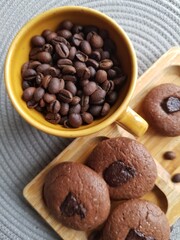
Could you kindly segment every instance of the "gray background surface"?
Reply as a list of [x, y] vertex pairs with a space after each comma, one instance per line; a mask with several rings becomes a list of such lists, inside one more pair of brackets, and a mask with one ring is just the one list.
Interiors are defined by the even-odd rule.
[[[177, 46], [180, 42], [180, 0], [174, 0], [101, 0], [91, 1], [76, 0], [72, 1], [44, 0], [1, 0], [0, 3], [0, 97], [0, 240], [7, 240], [11, 239], [16, 240], [22, 239], [27, 240], [52, 240], [59, 239], [56, 234], [25, 201], [22, 195], [22, 191], [25, 185], [32, 179], [61, 151], [69, 144], [71, 140], [64, 139], [50, 136], [36, 130], [26, 123], [16, 112], [13, 108], [6, 93], [4, 83], [3, 69], [5, 57], [9, 46], [13, 38], [23, 25], [30, 19], [37, 14], [54, 7], [66, 5], [81, 5], [91, 7], [106, 13], [120, 24], [128, 34], [133, 43], [137, 54], [138, 62], [139, 76], [147, 69], [164, 53], [172, 46]], [[173, 229], [171, 236], [171, 240], [180, 240], [180, 220]]]

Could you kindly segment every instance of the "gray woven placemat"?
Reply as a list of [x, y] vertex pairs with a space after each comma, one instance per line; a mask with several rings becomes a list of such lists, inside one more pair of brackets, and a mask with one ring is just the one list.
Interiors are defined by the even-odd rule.
[[[51, 8], [64, 5], [81, 5], [91, 7], [99, 10], [105, 13], [114, 19], [125, 29], [133, 43], [137, 54], [140, 75], [147, 69], [164, 53], [171, 47], [180, 44], [180, 4], [179, 0], [98, 0], [95, 1], [79, 0], [70, 1], [66, 0], [51, 0], [47, 1], [43, 0], [1, 0], [0, 3], [0, 103], [0, 240], [18, 240], [22, 239], [27, 240], [54, 240], [59, 238], [54, 232], [23, 199], [22, 192], [25, 185], [39, 172], [61, 151], [69, 144], [71, 140], [63, 139], [47, 135], [34, 129], [23, 120], [16, 112], [13, 108], [6, 93], [4, 83], [3, 69], [5, 57], [9, 46], [13, 38], [20, 28], [31, 18], [39, 13]], [[171, 240], [180, 240], [180, 220], [173, 229], [171, 236]]]

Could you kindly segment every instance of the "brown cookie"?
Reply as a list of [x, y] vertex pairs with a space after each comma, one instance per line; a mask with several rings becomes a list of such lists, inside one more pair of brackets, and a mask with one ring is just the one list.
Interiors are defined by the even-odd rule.
[[150, 154], [143, 145], [136, 141], [129, 138], [120, 137], [118, 138], [113, 138], [105, 140], [98, 144], [89, 156], [87, 160], [86, 164], [94, 170], [101, 176], [104, 178], [109, 187], [110, 197], [113, 199], [128, 199], [140, 197], [153, 188], [157, 175], [156, 165], [153, 159]]
[[117, 206], [111, 214], [108, 219], [104, 227], [102, 240], [170, 240], [170, 228], [166, 217], [159, 207], [152, 203], [147, 201], [138, 199], [126, 201]]
[[84, 230], [84, 231], [96, 228], [98, 226], [104, 222], [107, 218], [110, 210], [110, 200], [107, 185], [103, 179], [95, 172], [91, 169], [84, 165], [79, 163], [65, 162], [54, 167], [48, 174], [45, 180], [43, 193], [45, 202], [51, 213], [64, 225], [71, 228], [78, 230]]
[[157, 130], [162, 134], [168, 136], [176, 136], [180, 135], [180, 86], [174, 85], [176, 84], [166, 83], [167, 84], [162, 84], [154, 88], [148, 93], [143, 102], [143, 110], [147, 119], [148, 122]]

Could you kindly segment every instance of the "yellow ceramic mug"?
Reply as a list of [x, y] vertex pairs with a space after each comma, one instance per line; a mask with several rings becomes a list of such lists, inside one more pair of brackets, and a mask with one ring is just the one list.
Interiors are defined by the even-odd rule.
[[[137, 76], [137, 63], [135, 53], [132, 45], [126, 34], [116, 22], [104, 14], [92, 9], [81, 7], [67, 6], [65, 7], [55, 8], [43, 13], [29, 21], [19, 32], [13, 41], [8, 52], [5, 64], [5, 82], [9, 96], [14, 106], [21, 116], [29, 123], [38, 129], [50, 134], [63, 137], [76, 137], [83, 136], [94, 133], [102, 129], [116, 121], [118, 124], [122, 124], [133, 133], [139, 136], [145, 133], [148, 126], [144, 119], [143, 119], [128, 107], [129, 102], [135, 88]], [[103, 118], [96, 120], [91, 124], [82, 126], [77, 129], [69, 128], [65, 128], [59, 125], [52, 124], [46, 121], [42, 115], [33, 109], [28, 109], [25, 102], [22, 99], [22, 93], [23, 93], [21, 85], [22, 80], [21, 77], [21, 66], [28, 60], [28, 56], [30, 49], [30, 40], [32, 36], [41, 34], [44, 29], [48, 29], [55, 30], [62, 20], [70, 20], [74, 23], [84, 25], [95, 25], [100, 28], [108, 30], [110, 36], [116, 44], [117, 48], [117, 54], [124, 71], [128, 77], [127, 83], [123, 91], [114, 105], [111, 109], [108, 115]]]

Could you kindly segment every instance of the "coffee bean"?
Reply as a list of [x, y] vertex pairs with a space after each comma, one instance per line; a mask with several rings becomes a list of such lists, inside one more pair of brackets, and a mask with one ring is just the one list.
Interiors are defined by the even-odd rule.
[[110, 58], [110, 52], [108, 51], [102, 51], [101, 54], [101, 60], [108, 59]]
[[50, 82], [52, 78], [52, 76], [50, 75], [46, 75], [46, 76], [42, 78], [42, 84], [43, 88], [47, 89]]
[[77, 59], [82, 62], [86, 62], [88, 60], [88, 56], [84, 53], [80, 51], [77, 51], [76, 56]]
[[72, 93], [69, 91], [65, 89], [63, 89], [59, 91], [58, 98], [59, 100], [65, 102], [66, 103], [70, 103], [72, 101], [73, 97]]
[[40, 65], [42, 64], [38, 61], [30, 61], [29, 64], [29, 68], [32, 69], [36, 70], [36, 68]]
[[97, 83], [101, 83], [100, 84], [106, 81], [107, 81], [107, 72], [105, 70], [101, 70], [101, 69], [96, 72], [96, 77], [95, 78]]
[[45, 29], [42, 33], [42, 35], [45, 39], [47, 36], [48, 35], [51, 33], [52, 33], [52, 31], [48, 29]]
[[90, 32], [98, 33], [98, 31], [99, 31], [97, 27], [93, 25], [86, 25], [88, 26], [84, 26], [84, 32], [86, 35]]
[[117, 99], [118, 95], [117, 92], [113, 91], [109, 94], [108, 94], [107, 98], [107, 102], [111, 105], [114, 104]]
[[89, 80], [87, 79], [83, 79], [85, 80], [81, 80], [80, 83], [79, 83], [82, 88], [87, 84], [89, 83]]
[[57, 63], [57, 66], [60, 67], [63, 65], [72, 65], [73, 64], [71, 60], [69, 59], [59, 59]]
[[63, 89], [65, 84], [63, 79], [56, 78], [52, 78], [50, 81], [49, 86], [48, 84], [48, 89], [49, 93], [50, 93], [54, 94], [59, 93], [60, 90]]
[[81, 116], [82, 116], [82, 119], [84, 123], [88, 124], [92, 123], [94, 119], [93, 118], [92, 114], [91, 114], [87, 112], [83, 112]]
[[99, 67], [99, 64], [96, 60], [89, 58], [86, 63], [88, 65], [86, 66], [91, 66], [96, 69]]
[[34, 100], [37, 102], [39, 102], [43, 97], [45, 93], [45, 90], [43, 88], [40, 87], [36, 88], [36, 89], [34, 93]]
[[117, 86], [119, 87], [123, 85], [126, 79], [126, 76], [120, 76], [122, 77], [118, 77], [114, 79], [113, 80], [113, 81], [116, 87]]
[[119, 160], [118, 160], [109, 165], [110, 166], [106, 168], [103, 173], [103, 177], [105, 181], [106, 181], [109, 186], [113, 187], [117, 187], [122, 185], [129, 181], [130, 179], [134, 178], [135, 174], [136, 174], [136, 170], [133, 166], [127, 165], [123, 162]]
[[42, 47], [45, 43], [45, 39], [41, 36], [37, 35], [31, 38], [31, 42], [32, 46], [37, 47]]
[[63, 30], [64, 27], [64, 29], [71, 30], [73, 26], [73, 23], [71, 21], [67, 20], [66, 20], [62, 22], [60, 26]]
[[91, 58], [99, 62], [101, 59], [101, 55], [99, 51], [93, 51], [90, 56], [90, 58]]
[[76, 113], [71, 113], [69, 116], [69, 123], [73, 128], [77, 128], [81, 126], [82, 124], [82, 119], [80, 114]]
[[74, 64], [74, 66], [76, 69], [81, 68], [86, 68], [86, 64], [83, 62], [79, 61], [75, 61]]
[[72, 46], [69, 51], [69, 56], [67, 57], [71, 60], [74, 60], [77, 50], [76, 49], [74, 46]]
[[39, 52], [37, 55], [37, 60], [42, 63], [50, 63], [52, 60], [51, 54], [48, 52], [44, 52], [46, 51], [42, 52]]
[[66, 116], [68, 114], [69, 110], [69, 104], [67, 103], [62, 102], [61, 105], [60, 111], [59, 112], [62, 116]]
[[61, 105], [59, 101], [57, 100], [53, 101], [52, 101], [49, 106], [48, 110], [53, 113], [58, 113], [60, 111]]
[[90, 102], [94, 104], [102, 103], [103, 102], [106, 95], [106, 92], [100, 87], [98, 87], [96, 91], [92, 94], [91, 94], [90, 98]]
[[63, 38], [67, 39], [71, 38], [72, 34], [69, 30], [65, 29], [61, 29], [63, 30], [60, 30], [57, 32], [58, 36], [65, 37]]
[[42, 48], [42, 50], [51, 54], [53, 53], [53, 49], [54, 50], [52, 45], [50, 44], [44, 44]]
[[95, 91], [97, 88], [97, 86], [95, 82], [88, 82], [83, 88], [83, 93], [88, 96], [90, 96], [94, 91], [95, 93]]
[[90, 70], [86, 67], [84, 68], [80, 68], [76, 69], [77, 72], [77, 76], [81, 78], [82, 79], [89, 79], [91, 75], [90, 74]]
[[77, 96], [74, 96], [70, 104], [72, 105], [76, 105], [80, 102], [81, 98]]
[[102, 107], [101, 105], [92, 105], [91, 107], [90, 105], [89, 111], [93, 116], [94, 117], [100, 117], [101, 113]]
[[102, 108], [100, 115], [103, 117], [105, 116], [109, 113], [110, 109], [110, 105], [109, 104], [105, 102]]
[[75, 96], [77, 92], [77, 87], [76, 86], [73, 82], [69, 81], [67, 82], [66, 82], [65, 86], [66, 90], [67, 90], [72, 93], [73, 96]]
[[93, 79], [94, 79], [95, 75], [96, 75], [96, 71], [95, 68], [94, 68], [91, 66], [88, 67], [88, 68], [90, 71], [90, 78]]
[[49, 103], [55, 100], [56, 100], [56, 95], [54, 94], [45, 93], [43, 97], [43, 98], [46, 103]]
[[81, 25], [75, 25], [72, 27], [72, 31], [75, 35], [75, 33], [79, 33], [82, 32], [83, 28]]
[[70, 43], [64, 38], [60, 36], [55, 36], [57, 37], [53, 38], [51, 42], [53, 46], [54, 45], [55, 47], [56, 44], [61, 43], [65, 44], [68, 48], [69, 50], [70, 46]]
[[29, 55], [30, 60], [37, 60], [37, 57], [38, 53], [42, 52], [42, 48], [40, 47], [35, 47], [31, 49]]
[[32, 81], [23, 81], [22, 84], [22, 89], [24, 90], [30, 87], [32, 87]]
[[81, 105], [79, 104], [77, 104], [75, 105], [71, 107], [70, 106], [69, 113], [69, 114], [74, 113], [78, 113], [78, 115], [81, 111]]
[[47, 75], [50, 67], [52, 67], [48, 64], [43, 64], [39, 65], [36, 69], [36, 71], [39, 73], [43, 73], [41, 74]]
[[66, 81], [69, 81], [76, 82], [77, 80], [76, 76], [70, 75], [63, 75], [63, 79]]
[[80, 101], [81, 107], [81, 111], [82, 113], [87, 111], [89, 107], [89, 96], [85, 95], [82, 95], [81, 98], [81, 103]]
[[68, 74], [72, 75], [76, 73], [76, 69], [72, 66], [68, 65], [64, 66], [62, 69], [62, 73], [66, 75], [70, 75]]
[[38, 73], [36, 77], [36, 84], [39, 85], [41, 84], [44, 77], [44, 76], [42, 73]]
[[113, 62], [109, 59], [105, 59], [101, 60], [101, 61], [99, 65], [100, 68], [104, 70], [108, 70], [109, 69], [113, 66]]
[[82, 35], [78, 33], [77, 33], [73, 35], [72, 40], [72, 42], [77, 48], [80, 44], [84, 39]]
[[101, 88], [102, 86], [102, 90], [103, 89], [108, 93], [106, 94], [110, 94], [114, 89], [114, 82], [110, 80], [110, 81], [107, 80], [103, 82]]
[[108, 75], [109, 80], [110, 79], [114, 79], [117, 75], [116, 71], [114, 69], [110, 69], [107, 71]]
[[53, 39], [57, 37], [57, 33], [53, 32], [52, 32], [48, 34], [47, 35], [45, 38], [48, 43], [51, 43]]
[[42, 109], [43, 108], [47, 105], [46, 104], [43, 98], [41, 100], [40, 98], [39, 105]]
[[172, 160], [176, 158], [176, 153], [173, 151], [166, 151], [163, 155], [164, 159], [168, 160]]
[[172, 180], [174, 183], [179, 183], [180, 181], [180, 173], [176, 173], [178, 174], [173, 175]]
[[28, 69], [26, 70], [22, 73], [22, 75], [23, 79], [29, 81], [34, 80], [36, 78], [37, 74], [38, 73], [34, 70], [32, 69]]
[[80, 47], [81, 50], [84, 54], [89, 55], [90, 55], [92, 51], [91, 48], [91, 46], [88, 41], [84, 40], [82, 42], [81, 40]]
[[69, 54], [69, 50], [67, 46], [63, 43], [57, 43], [55, 46], [56, 51], [59, 56], [59, 57], [63, 58], [67, 58]]
[[33, 109], [37, 107], [38, 106], [38, 102], [37, 102], [33, 99], [29, 100], [31, 101], [27, 101], [27, 103], [26, 103], [28, 108]]
[[60, 122], [61, 118], [61, 116], [57, 113], [47, 113], [45, 117], [45, 119], [49, 122], [54, 124], [58, 124]]
[[54, 67], [50, 67], [48, 71], [51, 76], [54, 77], [58, 77], [60, 74], [60, 70]]
[[29, 64], [31, 63], [27, 62], [23, 64], [21, 68], [21, 73], [22, 77], [25, 71], [26, 73], [26, 71], [29, 67]]
[[97, 34], [94, 33], [90, 39], [90, 43], [92, 47], [96, 49], [104, 47], [103, 46], [104, 42], [102, 38], [102, 37]]
[[34, 93], [36, 89], [35, 87], [30, 87], [28, 88], [27, 88], [24, 90], [22, 98], [25, 100], [23, 101], [27, 101], [26, 102], [31, 100], [33, 97]]

